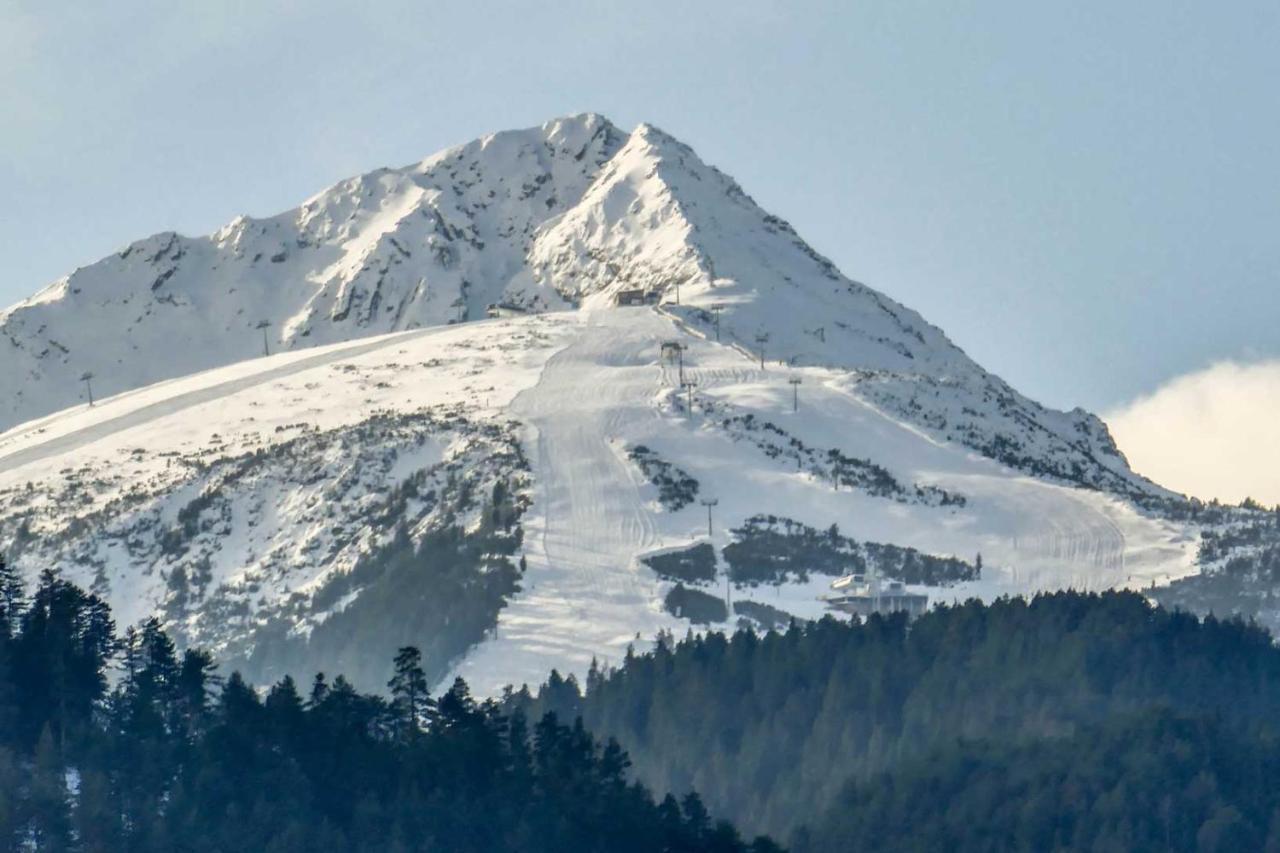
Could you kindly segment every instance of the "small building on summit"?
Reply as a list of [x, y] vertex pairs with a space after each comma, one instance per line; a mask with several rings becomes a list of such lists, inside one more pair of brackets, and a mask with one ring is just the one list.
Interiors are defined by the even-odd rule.
[[632, 306], [656, 305], [660, 300], [660, 293], [654, 290], [632, 289], [617, 291], [614, 299], [615, 305], [624, 307]]
[[487, 307], [486, 312], [487, 317], [492, 318], [501, 318], [527, 315], [528, 311], [525, 307], [510, 303], [503, 302], [491, 304]]

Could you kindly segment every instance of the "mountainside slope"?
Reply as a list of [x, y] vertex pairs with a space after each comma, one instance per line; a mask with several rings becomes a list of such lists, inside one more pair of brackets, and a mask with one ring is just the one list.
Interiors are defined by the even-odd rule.
[[13, 369], [0, 379], [0, 395], [14, 402], [0, 414], [0, 429], [84, 400], [83, 372], [94, 372], [94, 390], [103, 396], [262, 354], [265, 345], [273, 352], [483, 317], [486, 305], [506, 298], [535, 306], [561, 305], [557, 295], [522, 278], [525, 250], [537, 226], [576, 203], [602, 165], [615, 153], [625, 136], [599, 116], [584, 116], [549, 122], [539, 128], [495, 134], [398, 170], [383, 169], [336, 184], [293, 210], [265, 219], [240, 217], [209, 237], [189, 238], [166, 232], [137, 242], [116, 254], [59, 280], [29, 300], [0, 313], [0, 345]]
[[[51, 565], [106, 596], [125, 623], [157, 612], [182, 642], [207, 645], [260, 682], [332, 661], [370, 689], [381, 689], [395, 648], [415, 643], [433, 680], [461, 672], [482, 692], [542, 678], [551, 666], [583, 675], [593, 659], [616, 663], [630, 643], [696, 625], [775, 625], [821, 615], [831, 576], [871, 568], [937, 600], [1051, 589], [1147, 585], [1192, 571], [1193, 521], [1167, 521], [1135, 508], [1169, 501], [1168, 493], [1130, 471], [1097, 417], [1044, 409], [981, 368], [918, 314], [848, 278], [681, 142], [646, 124], [626, 136], [598, 115], [583, 115], [487, 137], [399, 170], [383, 170], [338, 184], [294, 210], [265, 220], [240, 219], [206, 239], [158, 235], [70, 276], [0, 316], [0, 344], [16, 367], [1, 376], [0, 487], [0, 545], [29, 574]], [[71, 405], [91, 374], [97, 405]], [[495, 302], [503, 318], [482, 319]]]
[[536, 279], [553, 282], [559, 291], [603, 300], [624, 287], [661, 291], [670, 309], [703, 333], [786, 364], [841, 367], [854, 370], [857, 392], [927, 430], [1034, 473], [1119, 492], [1163, 493], [1131, 473], [1101, 420], [1081, 410], [1065, 413], [1044, 409], [981, 368], [917, 313], [844, 275], [803, 241], [787, 223], [759, 208], [731, 178], [701, 162], [691, 149], [658, 129], [643, 124], [604, 168], [581, 202], [543, 228], [530, 251]]
[[850, 369], [854, 392], [942, 439], [955, 441], [1029, 473], [1125, 494], [1164, 495], [1164, 491], [1132, 473], [1100, 420], [1084, 411], [1055, 412], [1025, 398], [973, 362], [917, 313], [844, 276], [781, 220], [760, 209], [731, 178], [702, 162], [690, 148], [652, 126], [642, 125], [628, 136], [600, 116], [587, 114], [548, 122], [539, 128], [495, 134], [398, 170], [379, 170], [335, 185], [293, 210], [265, 219], [239, 218], [207, 238], [158, 234], [60, 280], [31, 299], [0, 313], [0, 345], [14, 369], [0, 376], [0, 394], [14, 403], [0, 414], [0, 430], [82, 401], [90, 389], [81, 376], [90, 372], [95, 393], [112, 394], [280, 349], [296, 349], [389, 332], [478, 319], [495, 302], [537, 311], [609, 303], [624, 289], [648, 290], [693, 328], [773, 361]]
[[[401, 333], [250, 361], [100, 401], [0, 435], [0, 539], [26, 572], [57, 564], [71, 579], [104, 593], [126, 623], [158, 611], [183, 641], [210, 646], [261, 680], [331, 659], [372, 689], [386, 681], [381, 669], [399, 643], [424, 646], [434, 678], [461, 672], [482, 693], [541, 678], [550, 667], [583, 675], [593, 658], [617, 663], [630, 643], [709, 621], [670, 598], [677, 585], [704, 599], [724, 600], [727, 569], [765, 518], [779, 529], [839, 530], [841, 536], [970, 561], [980, 551], [986, 563], [979, 580], [953, 576], [927, 582], [932, 601], [1043, 589], [1136, 586], [1191, 570], [1192, 544], [1184, 527], [1151, 519], [1104, 493], [1036, 480], [926, 435], [849, 391], [847, 371], [820, 367], [778, 369], [685, 330], [678, 320], [655, 308], [588, 309]], [[737, 573], [730, 606], [710, 622], [819, 616], [830, 575], [798, 555], [765, 582]], [[710, 577], [680, 580], [651, 569], [645, 559], [706, 543], [713, 547]], [[683, 387], [681, 366], [662, 356], [663, 342], [684, 343]], [[455, 575], [443, 574], [434, 559], [455, 554]], [[803, 378], [794, 413], [791, 377]]]

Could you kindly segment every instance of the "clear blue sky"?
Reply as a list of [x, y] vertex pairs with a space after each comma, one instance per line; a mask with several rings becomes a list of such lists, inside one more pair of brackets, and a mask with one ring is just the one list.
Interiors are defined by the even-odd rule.
[[688, 142], [853, 276], [916, 308], [989, 368], [1046, 403], [1105, 409], [1218, 359], [1280, 357], [1280, 5], [1273, 2], [755, 2], [553, 2], [549, 3], [281, 2], [56, 4], [0, 0], [0, 303], [9, 304], [73, 268], [159, 229], [206, 233], [240, 213], [267, 215], [289, 207], [337, 179], [382, 165], [398, 165], [492, 130], [536, 124], [556, 115], [595, 109], [625, 126], [649, 120]]

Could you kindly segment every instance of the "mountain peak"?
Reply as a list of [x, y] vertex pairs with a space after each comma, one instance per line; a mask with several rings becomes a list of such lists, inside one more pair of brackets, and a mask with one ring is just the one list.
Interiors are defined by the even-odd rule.
[[644, 141], [655, 148], [660, 149], [664, 147], [675, 147], [688, 151], [692, 150], [679, 139], [652, 123], [642, 122], [632, 131], [632, 137]]
[[[158, 612], [190, 642], [227, 649], [274, 680], [307, 643], [343, 645], [356, 667], [381, 659], [388, 626], [438, 624], [471, 612], [432, 646], [437, 676], [458, 664], [489, 692], [560, 666], [583, 669], [592, 656], [620, 656], [635, 636], [682, 628], [688, 616], [644, 558], [691, 547], [721, 549], [764, 519], [796, 531], [841, 529], [876, 542], [1033, 569], [987, 590], [1017, 590], [1080, 572], [1109, 584], [1177, 569], [1184, 547], [1132, 505], [1162, 492], [1130, 471], [1101, 422], [1088, 413], [1048, 411], [981, 368], [916, 312], [849, 278], [685, 144], [650, 124], [627, 133], [589, 112], [476, 139], [406, 167], [377, 169], [336, 183], [296, 208], [265, 218], [240, 217], [207, 238], [160, 233], [80, 270], [0, 316], [0, 400], [0, 548], [13, 544], [24, 572], [54, 564], [111, 595], [130, 622]], [[450, 554], [473, 554], [482, 583], [441, 591], [419, 560], [447, 530], [484, 539]], [[809, 581], [789, 582], [771, 606], [805, 619], [823, 612]], [[486, 555], [511, 554], [510, 575]], [[697, 499], [716, 507], [712, 528]]]
[[567, 155], [579, 160], [586, 158], [595, 148], [595, 153], [611, 156], [626, 135], [604, 116], [591, 111], [554, 118], [534, 127], [505, 130], [486, 134], [474, 140], [447, 148], [433, 154], [416, 164], [416, 171], [427, 175], [443, 164], [480, 157], [485, 159], [496, 160], [520, 156], [532, 156], [534, 149], [543, 145], [551, 154]]
[[[209, 237], [187, 238], [164, 231], [73, 274], [0, 315], [0, 330], [15, 368], [0, 378], [0, 393], [15, 403], [0, 418], [0, 429], [84, 400], [80, 375], [95, 372], [95, 393], [108, 395], [256, 356], [390, 332], [483, 319], [488, 306], [499, 302], [533, 311], [610, 305], [622, 289], [648, 291], [685, 325], [752, 354], [764, 348], [770, 360], [854, 371], [856, 392], [922, 422], [940, 436], [1025, 466], [1042, 464], [1045, 453], [1062, 458], [1045, 469], [1058, 475], [1126, 489], [1137, 484], [1101, 427], [1090, 415], [1048, 412], [984, 371], [915, 312], [844, 275], [800, 238], [789, 223], [761, 209], [732, 178], [701, 160], [692, 148], [651, 123], [625, 134], [601, 114], [588, 112], [553, 119], [535, 127], [490, 134], [405, 167], [377, 169], [336, 183], [292, 210], [262, 219], [239, 217]], [[947, 414], [929, 414], [920, 400], [944, 386], [965, 399]], [[980, 413], [993, 398], [1007, 401], [995, 439]], [[1041, 425], [1034, 442], [1023, 421]]]

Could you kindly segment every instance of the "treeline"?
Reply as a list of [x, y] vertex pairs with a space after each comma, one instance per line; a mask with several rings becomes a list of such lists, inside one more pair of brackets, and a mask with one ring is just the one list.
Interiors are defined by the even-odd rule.
[[[597, 742], [580, 724], [566, 725], [549, 713], [531, 724], [523, 713], [504, 713], [495, 702], [476, 702], [460, 678], [444, 696], [431, 697], [419, 650], [404, 647], [395, 658], [388, 698], [359, 693], [343, 678], [316, 677], [304, 692], [288, 677], [259, 692], [236, 674], [220, 680], [212, 656], [196, 649], [180, 652], [155, 619], [119, 636], [104, 602], [46, 571], [29, 597], [13, 571], [0, 563], [0, 847], [7, 850], [133, 852], [316, 851], [711, 851], [769, 853], [780, 848], [763, 838], [746, 845], [728, 824], [713, 821], [696, 794], [655, 802], [646, 789], [628, 779], [629, 758], [614, 741]], [[119, 668], [114, 687], [107, 677], [111, 667]]]
[[770, 515], [756, 515], [747, 519], [742, 526], [731, 530], [734, 538], [722, 551], [735, 585], [779, 584], [792, 580], [807, 581], [811, 572], [835, 576], [851, 573], [864, 573], [873, 568], [884, 576], [906, 583], [942, 586], [980, 577], [981, 563], [970, 564], [958, 558], [929, 555], [908, 547], [854, 540], [841, 534], [837, 524], [821, 531], [792, 519]]
[[1258, 622], [1274, 632], [1280, 631], [1280, 603], [1276, 595], [1277, 583], [1280, 579], [1280, 510], [1264, 510], [1254, 501], [1248, 499], [1237, 508], [1226, 508], [1233, 515], [1216, 527], [1208, 526], [1202, 529], [1197, 557], [1200, 573], [1176, 580], [1169, 585], [1151, 589], [1150, 594], [1164, 606], [1184, 608], [1193, 612], [1238, 615]]
[[850, 785], [800, 842], [801, 850], [950, 851], [1179, 850], [1227, 853], [1280, 850], [1280, 821], [1275, 784], [1280, 775], [1280, 749], [1274, 739], [1247, 737], [1210, 716], [1182, 716], [1158, 709], [1084, 728], [1070, 735], [1007, 742], [997, 738], [955, 742], [862, 783]]
[[628, 456], [641, 470], [649, 481], [659, 488], [659, 503], [669, 511], [677, 511], [693, 502], [699, 493], [700, 484], [684, 470], [663, 459], [653, 450], [643, 445], [638, 445], [628, 449]]
[[767, 832], [799, 851], [1003, 849], [1280, 849], [1280, 652], [1261, 628], [1154, 608], [1138, 594], [1060, 594], [938, 608], [915, 620], [874, 616], [861, 625], [828, 619], [761, 636], [751, 632], [667, 640], [607, 673], [593, 667], [581, 696], [576, 682], [555, 675], [534, 698], [522, 691], [508, 700], [531, 715], [553, 710], [565, 718], [580, 716], [595, 735], [616, 737], [633, 757], [638, 777], [658, 790], [699, 789], [712, 811], [751, 831]]
[[[512, 559], [520, 541], [521, 528], [502, 514], [503, 504], [486, 504], [480, 523], [473, 531], [453, 524], [428, 532], [415, 544], [404, 526], [397, 526], [391, 540], [363, 555], [351, 571], [339, 574], [318, 590], [306, 615], [327, 614], [302, 637], [295, 631], [300, 614], [287, 611], [271, 619], [245, 642], [251, 650], [229, 661], [253, 680], [273, 681], [288, 673], [300, 675], [322, 667], [343, 672], [358, 689], [375, 690], [390, 676], [389, 658], [399, 646], [412, 645], [422, 650], [424, 668], [432, 684], [440, 680], [463, 654], [496, 626], [499, 611], [518, 590], [525, 565]], [[343, 607], [336, 606], [343, 598], [352, 599]]]

